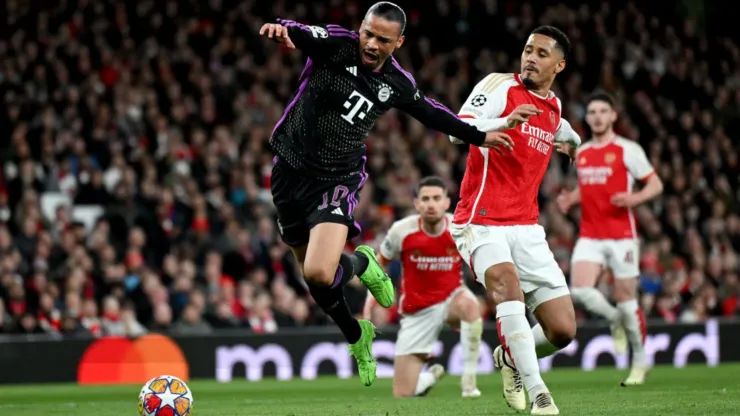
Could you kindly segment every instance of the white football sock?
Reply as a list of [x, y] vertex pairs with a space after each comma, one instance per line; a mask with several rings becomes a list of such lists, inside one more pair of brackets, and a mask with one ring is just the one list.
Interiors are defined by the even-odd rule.
[[623, 322], [632, 351], [632, 366], [646, 366], [644, 346], [644, 339], [646, 335], [646, 325], [643, 313], [639, 308], [637, 299], [618, 303], [617, 307], [621, 313]]
[[462, 345], [463, 361], [463, 368], [462, 379], [469, 388], [474, 388], [476, 384], [476, 377], [478, 373], [478, 358], [480, 358], [480, 340], [483, 333], [483, 320], [479, 318], [472, 322], [460, 321], [460, 344]]
[[421, 394], [436, 383], [436, 379], [433, 374], [425, 371], [422, 371], [419, 376], [415, 392], [415, 396]]
[[462, 350], [463, 368], [463, 375], [471, 378], [474, 380], [477, 373], [482, 332], [482, 319], [480, 318], [471, 322], [462, 321], [460, 325], [461, 334], [460, 334]]
[[525, 303], [518, 301], [507, 301], [497, 305], [497, 325], [498, 333], [502, 346], [507, 353], [521, 376], [526, 389], [532, 399], [541, 393], [548, 391], [540, 375], [533, 334], [525, 313]]
[[618, 321], [620, 318], [619, 310], [612, 305], [605, 297], [601, 291], [593, 287], [579, 287], [571, 289], [571, 295], [574, 301], [582, 306], [589, 312], [603, 317], [612, 323]]
[[532, 329], [535, 345], [536, 354], [538, 358], [543, 358], [551, 355], [561, 349], [551, 343], [545, 335], [543, 329], [540, 324], [536, 324]]

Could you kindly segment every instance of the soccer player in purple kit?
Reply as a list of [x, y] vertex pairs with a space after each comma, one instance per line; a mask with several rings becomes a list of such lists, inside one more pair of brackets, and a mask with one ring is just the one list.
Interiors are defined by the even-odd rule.
[[369, 9], [358, 32], [348, 30], [337, 25], [311, 26], [279, 19], [277, 23], [264, 25], [259, 33], [288, 47], [302, 50], [309, 57], [299, 80], [299, 89], [275, 127], [270, 142], [276, 156], [271, 185], [281, 238], [290, 247], [299, 263], [311, 294], [317, 303], [336, 322], [349, 344], [350, 354], [355, 357], [362, 382], [369, 387], [376, 378], [376, 362], [371, 350], [376, 330], [370, 321], [354, 319], [344, 298], [343, 287], [356, 275], [381, 306], [390, 307], [396, 297], [392, 283], [376, 259], [374, 249], [360, 245], [351, 256], [342, 252], [347, 241], [362, 231], [352, 215], [359, 202], [358, 194], [368, 177], [365, 168], [365, 141], [376, 120], [390, 108], [399, 108], [429, 127], [478, 146], [492, 148], [500, 152], [512, 150], [513, 143], [505, 133], [484, 133], [457, 118], [454, 112], [422, 94], [411, 74], [404, 70], [391, 55], [405, 40], [406, 15], [400, 7], [390, 2], [378, 2]]

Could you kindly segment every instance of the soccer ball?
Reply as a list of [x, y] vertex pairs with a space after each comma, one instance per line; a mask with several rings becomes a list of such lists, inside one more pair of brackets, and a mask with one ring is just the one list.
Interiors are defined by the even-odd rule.
[[193, 398], [191, 391], [183, 381], [176, 377], [167, 375], [162, 375], [152, 379], [145, 384], [142, 388], [138, 398], [138, 408], [140, 416], [192, 416]]

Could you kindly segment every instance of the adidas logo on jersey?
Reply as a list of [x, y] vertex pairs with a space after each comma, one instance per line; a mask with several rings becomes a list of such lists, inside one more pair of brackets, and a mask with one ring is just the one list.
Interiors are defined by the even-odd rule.
[[352, 75], [357, 76], [357, 67], [355, 66], [351, 66], [353, 67], [347, 67], [346, 70], [352, 74]]
[[340, 207], [338, 207], [331, 211], [332, 214], [343, 216], [344, 214]]

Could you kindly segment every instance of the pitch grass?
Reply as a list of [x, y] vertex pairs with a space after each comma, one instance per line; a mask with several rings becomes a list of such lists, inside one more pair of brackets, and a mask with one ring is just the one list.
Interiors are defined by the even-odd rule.
[[[499, 374], [479, 375], [479, 386], [484, 395], [476, 399], [460, 399], [459, 377], [447, 377], [424, 398], [398, 400], [391, 398], [391, 381], [380, 378], [373, 387], [363, 387], [357, 378], [346, 380], [323, 378], [312, 381], [266, 381], [255, 383], [240, 381], [224, 384], [206, 380], [195, 380], [190, 383], [195, 399], [194, 416], [245, 416], [250, 415], [293, 416], [341, 416], [366, 415], [381, 416], [436, 415], [517, 415], [507, 407], [501, 396], [501, 386]], [[618, 383], [625, 372], [612, 369], [601, 369], [591, 372], [559, 369], [545, 374], [544, 378], [552, 390], [562, 415], [650, 415], [740, 415], [740, 363], [712, 368], [694, 365], [683, 369], [655, 368], [645, 387], [621, 388]], [[0, 387], [0, 416], [45, 416], [58, 415], [91, 416], [136, 415], [136, 399], [140, 386], [82, 387], [69, 384]]]

